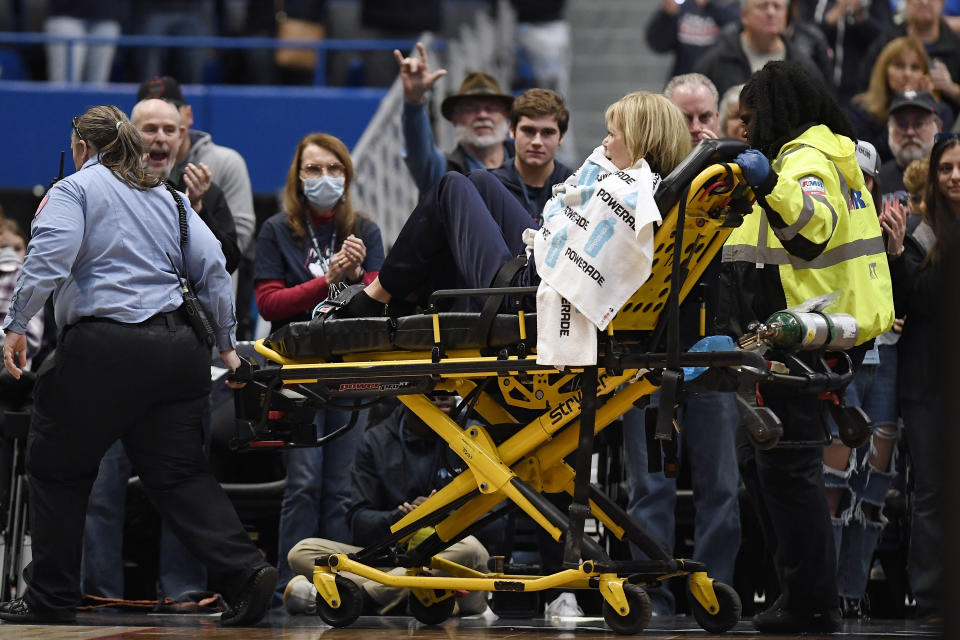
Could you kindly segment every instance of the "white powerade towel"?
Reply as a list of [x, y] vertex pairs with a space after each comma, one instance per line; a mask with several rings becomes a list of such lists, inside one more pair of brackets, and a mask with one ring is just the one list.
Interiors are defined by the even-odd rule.
[[597, 329], [604, 330], [617, 312], [650, 275], [653, 252], [654, 223], [662, 221], [652, 195], [660, 179], [643, 160], [638, 168], [619, 170], [605, 157], [603, 147], [599, 145], [576, 172], [555, 189], [555, 194], [544, 207], [544, 225], [535, 237], [534, 257], [541, 281], [537, 296], [537, 363], [562, 367], [593, 365], [597, 362]]

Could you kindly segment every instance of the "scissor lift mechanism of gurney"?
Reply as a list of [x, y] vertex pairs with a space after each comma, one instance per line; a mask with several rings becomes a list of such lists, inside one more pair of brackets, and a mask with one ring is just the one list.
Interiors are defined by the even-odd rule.
[[[682, 380], [681, 366], [737, 367], [753, 376], [768, 376], [766, 362], [754, 351], [683, 353], [677, 346], [677, 309], [753, 200], [735, 165], [725, 163], [745, 147], [741, 143], [710, 141], [701, 144], [658, 188], [656, 199], [665, 220], [655, 234], [652, 274], [624, 306], [599, 341], [598, 366], [558, 370], [535, 363], [535, 313], [524, 314], [519, 305], [519, 289], [498, 290], [515, 303], [516, 312], [496, 315], [437, 313], [435, 304], [422, 316], [295, 323], [255, 345], [258, 352], [281, 366], [240, 370], [237, 378], [249, 380], [246, 410], [238, 399], [238, 416], [247, 413], [254, 419], [238, 421], [238, 447], [291, 446], [290, 440], [264, 440], [279, 425], [295, 423], [283, 411], [372, 396], [394, 395], [438, 434], [463, 461], [467, 469], [392, 526], [392, 536], [354, 554], [334, 554], [318, 558], [314, 572], [319, 616], [333, 626], [347, 626], [358, 618], [363, 603], [358, 586], [338, 573], [348, 572], [391, 586], [410, 588], [410, 611], [424, 623], [440, 623], [453, 612], [453, 590], [534, 591], [552, 588], [600, 590], [605, 620], [616, 633], [638, 633], [648, 624], [653, 610], [647, 593], [637, 586], [687, 574], [693, 613], [705, 630], [716, 633], [731, 629], [739, 619], [740, 601], [733, 588], [709, 578], [702, 563], [672, 557], [603, 492], [588, 483], [593, 436], [633, 407], [635, 402], [662, 387], [661, 407], [670, 407]], [[564, 570], [543, 576], [482, 573], [435, 556], [450, 545], [505, 513], [504, 502], [523, 511], [564, 546]], [[583, 535], [583, 521], [589, 513], [613, 535], [638, 545], [651, 561], [613, 561], [594, 539]], [[436, 391], [458, 394], [473, 415], [489, 426], [461, 426], [436, 407], [425, 394]], [[573, 499], [568, 518], [541, 494], [569, 492]], [[436, 531], [413, 548], [397, 552], [397, 546], [425, 526]], [[672, 413], [662, 411], [656, 438], [672, 438]], [[511, 406], [543, 413], [523, 426], [510, 412]], [[389, 574], [373, 567], [406, 566], [406, 575]], [[666, 337], [666, 353], [648, 352]], [[491, 396], [494, 381], [506, 405]], [[563, 460], [575, 451], [575, 469]], [[300, 422], [309, 430], [313, 426], [308, 417]], [[642, 375], [644, 370], [660, 371], [660, 375]], [[448, 576], [428, 575], [428, 569]]]

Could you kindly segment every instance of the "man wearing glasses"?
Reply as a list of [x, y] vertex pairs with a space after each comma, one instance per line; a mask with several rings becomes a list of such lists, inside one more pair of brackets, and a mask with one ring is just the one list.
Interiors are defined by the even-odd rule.
[[888, 118], [888, 141], [894, 158], [885, 162], [880, 168], [879, 181], [884, 201], [906, 195], [906, 188], [903, 181], [903, 174], [906, 168], [911, 162], [929, 156], [934, 143], [934, 136], [941, 131], [942, 123], [937, 114], [936, 101], [930, 93], [925, 91], [909, 91], [895, 94], [891, 102]]

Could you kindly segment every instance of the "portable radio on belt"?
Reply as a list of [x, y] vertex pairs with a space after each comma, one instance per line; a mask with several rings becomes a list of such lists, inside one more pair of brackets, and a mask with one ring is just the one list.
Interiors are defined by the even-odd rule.
[[183, 268], [183, 274], [178, 270], [169, 253], [167, 255], [175, 274], [177, 275], [183, 300], [181, 308], [186, 318], [199, 338], [212, 347], [215, 343], [215, 335], [206, 313], [195, 293], [190, 279], [188, 263], [184, 251], [184, 246], [188, 240], [188, 231], [185, 208], [181, 198], [177, 191], [167, 183], [164, 183], [167, 189], [172, 195], [177, 205], [179, 220], [180, 245]]

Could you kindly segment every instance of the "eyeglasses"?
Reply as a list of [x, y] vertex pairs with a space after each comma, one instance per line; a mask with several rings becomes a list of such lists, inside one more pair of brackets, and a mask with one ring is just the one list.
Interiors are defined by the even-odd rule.
[[960, 133], [945, 132], [941, 132], [934, 135], [934, 144], [938, 144], [942, 142], [947, 142], [953, 140], [960, 140]]
[[340, 178], [345, 176], [346, 169], [344, 165], [339, 163], [331, 163], [326, 165], [317, 165], [311, 164], [301, 167], [299, 175], [302, 179], [319, 178], [325, 176]]
[[901, 131], [906, 131], [911, 128], [917, 131], [924, 129], [933, 124], [934, 120], [933, 115], [929, 115], [920, 118], [894, 117], [892, 119], [896, 128]]
[[75, 132], [79, 140], [84, 140], [84, 136], [81, 133], [78, 127], [78, 121], [80, 116], [74, 116], [72, 119], [72, 125]]

